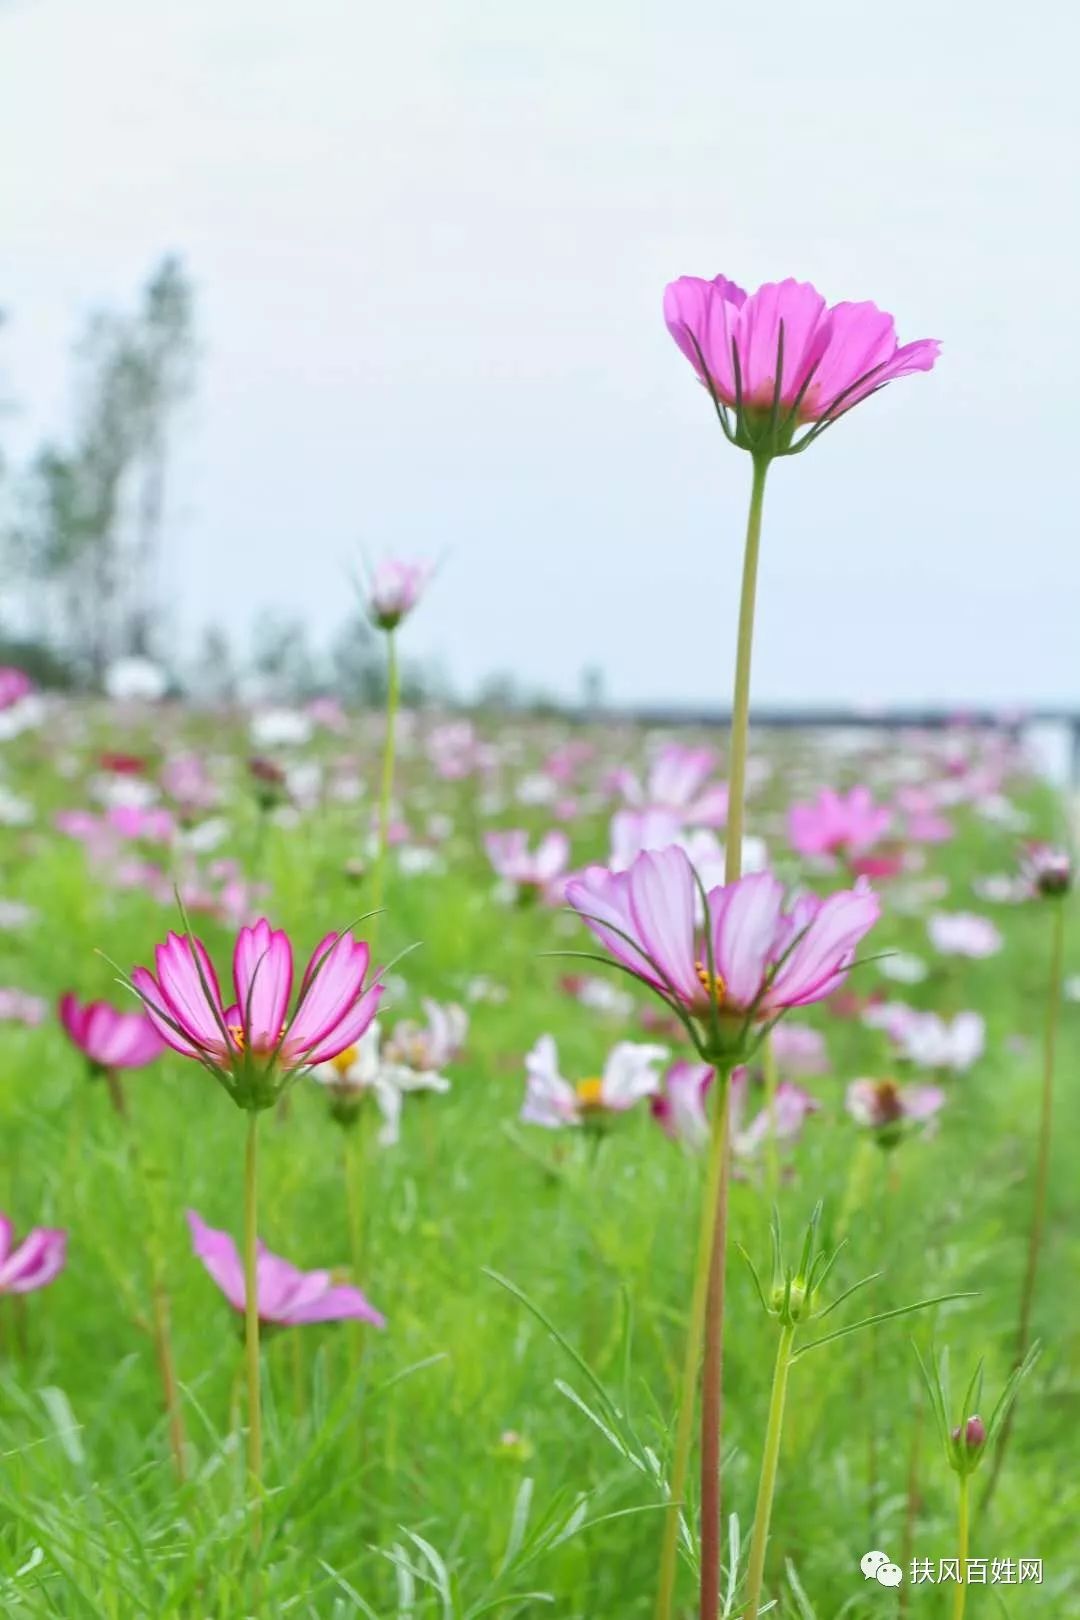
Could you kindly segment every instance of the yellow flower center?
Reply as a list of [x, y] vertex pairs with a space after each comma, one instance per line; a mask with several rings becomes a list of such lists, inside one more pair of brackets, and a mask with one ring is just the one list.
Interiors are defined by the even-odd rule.
[[603, 1107], [603, 1080], [598, 1077], [589, 1077], [578, 1082], [575, 1089], [579, 1104], [585, 1110], [595, 1110]]
[[715, 1003], [717, 1007], [721, 1007], [726, 999], [726, 985], [722, 975], [711, 973], [705, 963], [698, 961], [695, 965], [695, 970], [699, 981], [703, 989]]
[[357, 1049], [355, 1045], [349, 1047], [329, 1060], [331, 1064], [340, 1075], [345, 1076], [356, 1060], [357, 1056]]
[[246, 1045], [246, 1039], [242, 1025], [238, 1024], [232, 1024], [227, 1027], [239, 1051], [244, 1052]]

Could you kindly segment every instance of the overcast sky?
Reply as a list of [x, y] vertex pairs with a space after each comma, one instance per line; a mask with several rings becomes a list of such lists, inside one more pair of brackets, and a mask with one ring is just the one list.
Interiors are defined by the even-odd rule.
[[942, 338], [938, 370], [898, 383], [860, 408], [805, 456], [775, 465], [767, 502], [755, 692], [760, 701], [1080, 700], [1076, 465], [1078, 424], [1077, 8], [1031, 0], [1019, 15], [1001, 0], [746, 6], [696, 0], [415, 0], [395, 7], [340, 0], [0, 0], [0, 302], [11, 318], [0, 345], [5, 390], [20, 408], [4, 436], [18, 454], [70, 420], [70, 345], [92, 307], [128, 304], [163, 251], [179, 250], [197, 282], [203, 355], [199, 392], [185, 422], [170, 515], [170, 592], [187, 633], [211, 618], [243, 629], [263, 606], [301, 610], [318, 641], [341, 621], [347, 568], [361, 550], [446, 557], [440, 577], [407, 631], [412, 652], [439, 657], [462, 687], [496, 667], [572, 694], [584, 664], [600, 665], [616, 698], [727, 701], [749, 460], [726, 444], [659, 314], [667, 279], [722, 271], [746, 285], [791, 274], [813, 280], [830, 299], [872, 298], [896, 314], [901, 338]]

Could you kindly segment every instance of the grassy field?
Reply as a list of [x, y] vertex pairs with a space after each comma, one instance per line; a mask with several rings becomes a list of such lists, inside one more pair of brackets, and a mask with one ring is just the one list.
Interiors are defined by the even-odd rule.
[[[406, 1097], [399, 1144], [380, 1148], [375, 1117], [345, 1132], [309, 1080], [263, 1121], [260, 1232], [271, 1249], [304, 1266], [359, 1267], [358, 1281], [388, 1326], [312, 1325], [268, 1334], [263, 1354], [268, 1496], [259, 1566], [251, 1562], [245, 1493], [240, 1324], [192, 1253], [186, 1209], [239, 1236], [244, 1119], [210, 1076], [174, 1054], [124, 1079], [128, 1117], [119, 1116], [54, 1017], [63, 990], [124, 1001], [112, 966], [146, 962], [177, 916], [166, 895], [55, 825], [58, 812], [102, 807], [186, 752], [202, 756], [217, 799], [189, 819], [185, 845], [128, 843], [122, 859], [149, 861], [185, 885], [226, 857], [259, 892], [232, 896], [240, 921], [265, 911], [306, 950], [366, 911], [382, 727], [369, 716], [276, 750], [292, 788], [282, 808], [262, 810], [246, 761], [256, 748], [239, 717], [60, 706], [3, 746], [3, 900], [23, 904], [0, 935], [0, 981], [48, 1002], [40, 1025], [0, 1024], [1, 1206], [16, 1224], [68, 1228], [68, 1266], [47, 1290], [0, 1301], [0, 1610], [10, 1616], [244, 1616], [633, 1620], [653, 1612], [665, 1459], [677, 1396], [702, 1169], [636, 1107], [604, 1134], [544, 1131], [520, 1121], [526, 1052], [550, 1031], [569, 1077], [595, 1076], [618, 1039], [679, 1041], [641, 1022], [650, 998], [613, 973], [633, 1008], [595, 1009], [567, 994], [561, 980], [581, 966], [548, 953], [592, 947], [584, 927], [558, 906], [514, 904], [500, 892], [482, 841], [492, 827], [566, 828], [575, 868], [608, 855], [614, 767], [640, 768], [661, 739], [616, 726], [578, 732], [539, 722], [478, 723], [484, 750], [459, 779], [432, 767], [434, 720], [409, 718], [398, 764], [397, 803], [409, 833], [392, 849], [374, 943], [377, 960], [396, 959], [383, 1023], [418, 1014], [423, 996], [466, 1006], [471, 1024], [447, 1094]], [[896, 983], [878, 959], [857, 967], [840, 1002], [806, 1012], [828, 1043], [828, 1072], [805, 1082], [821, 1104], [784, 1156], [777, 1203], [793, 1236], [822, 1198], [824, 1232], [847, 1238], [835, 1286], [884, 1273], [829, 1326], [937, 1294], [974, 1290], [977, 1297], [836, 1342], [793, 1368], [765, 1588], [790, 1620], [951, 1614], [952, 1587], [864, 1582], [858, 1560], [878, 1546], [899, 1562], [954, 1554], [956, 1485], [927, 1419], [911, 1342], [948, 1349], [960, 1385], [983, 1356], [991, 1393], [1010, 1371], [1030, 1212], [1053, 902], [999, 903], [975, 896], [972, 881], [1015, 872], [1021, 837], [1062, 837], [1062, 808], [1043, 785], [1014, 771], [998, 791], [948, 809], [955, 836], [923, 850], [924, 869], [881, 882], [885, 913], [864, 954], [914, 953], [929, 971], [918, 984]], [[1021, 1394], [1009, 1454], [991, 1510], [975, 1517], [971, 1551], [987, 1558], [1042, 1558], [1043, 1581], [971, 1589], [969, 1616], [1080, 1616], [1075, 1435], [1080, 1408], [1080, 1246], [1072, 1147], [1080, 1119], [1074, 1076], [1080, 1044], [1076, 1004], [1064, 1000], [1050, 1202], [1033, 1322], [1044, 1353]], [[940, 1081], [949, 1093], [934, 1130], [884, 1154], [845, 1112], [845, 1088], [855, 1076], [911, 1075], [852, 1003], [877, 995], [948, 1013], [974, 1008], [986, 1018], [986, 1052], [966, 1073]], [[785, 878], [806, 877], [786, 838], [786, 808], [820, 788], [866, 781], [884, 801], [906, 780], [940, 783], [947, 770], [925, 738], [861, 743], [761, 740], [748, 820]], [[729, 1273], [725, 1506], [746, 1538], [753, 1515], [775, 1333], [735, 1252]], [[187, 1481], [174, 1475], [148, 1318], [153, 1255], [166, 1281], [186, 1434]], [[1004, 948], [981, 961], [935, 954], [925, 924], [935, 908], [992, 916]], [[732, 1192], [732, 1236], [767, 1265], [770, 1211], [766, 1162], [744, 1165]], [[591, 750], [556, 796], [575, 800], [556, 824], [549, 756], [573, 734]], [[236, 923], [200, 910], [192, 924], [224, 969]], [[142, 775], [108, 768], [107, 751], [141, 757]], [[680, 1613], [696, 1613], [692, 1569], [683, 1568]], [[978, 759], [983, 741], [958, 733], [954, 747]]]

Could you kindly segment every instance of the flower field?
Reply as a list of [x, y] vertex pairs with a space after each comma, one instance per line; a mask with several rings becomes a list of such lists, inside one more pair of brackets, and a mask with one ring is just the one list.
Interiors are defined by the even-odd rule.
[[[0, 1300], [0, 1609], [13, 1616], [267, 1616], [624, 1620], [656, 1614], [664, 1548], [677, 1548], [672, 1615], [698, 1614], [702, 1512], [692, 1352], [686, 1482], [669, 1505], [694, 1317], [722, 1327], [724, 1419], [718, 1550], [719, 1613], [770, 1612], [797, 1620], [890, 1616], [1080, 1614], [1072, 1463], [1080, 1318], [1073, 1142], [1078, 1031], [1065, 810], [1006, 731], [750, 735], [741, 877], [724, 883], [732, 807], [727, 733], [402, 711], [391, 756], [385, 720], [322, 700], [302, 709], [217, 713], [129, 694], [105, 703], [41, 697], [10, 677], [0, 765], [2, 1133]], [[719, 1317], [704, 1294], [716, 1178], [727, 1184], [726, 1294]], [[380, 623], [391, 633], [410, 607], [416, 579], [385, 580]]]

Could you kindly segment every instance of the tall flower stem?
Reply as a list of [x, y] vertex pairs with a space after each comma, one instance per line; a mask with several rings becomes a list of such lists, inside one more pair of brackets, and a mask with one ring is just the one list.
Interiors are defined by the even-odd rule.
[[952, 1609], [952, 1620], [962, 1620], [965, 1611], [967, 1584], [966, 1579], [966, 1570], [969, 1548], [970, 1506], [970, 1474], [964, 1473], [959, 1476], [959, 1496], [957, 1546], [960, 1578], [956, 1584]]
[[730, 884], [741, 876], [748, 744], [750, 687], [755, 606], [764, 494], [769, 461], [755, 456], [744, 552], [728, 771], [728, 814], [727, 819], [725, 881]]
[[377, 912], [382, 905], [389, 837], [390, 818], [395, 766], [396, 730], [400, 691], [400, 681], [395, 630], [386, 630], [387, 660], [386, 727], [385, 732], [379, 813], [377, 853], [372, 888], [372, 909]]
[[726, 1151], [728, 1076], [719, 1073], [705, 1183], [702, 1190], [696, 1260], [672, 1462], [668, 1504], [665, 1515], [655, 1620], [671, 1620], [677, 1565], [679, 1532], [688, 1475], [696, 1390], [701, 1359], [715, 1214]]
[[748, 1596], [743, 1620], [758, 1620], [772, 1508], [776, 1482], [788, 1378], [795, 1328], [788, 1323], [782, 1327], [777, 1347], [762, 1463], [748, 1566]]
[[[702, 1380], [701, 1464], [702, 1495], [701, 1514], [700, 1620], [718, 1620], [722, 1500], [723, 1407], [723, 1343], [727, 1242], [728, 1179], [725, 1147], [716, 1197], [705, 1327], [705, 1351]], [[755, 456], [744, 549], [728, 768], [729, 793], [725, 859], [725, 882], [731, 884], [741, 877], [754, 617], [765, 483], [769, 464], [767, 457]], [[727, 1088], [721, 1102], [726, 1113], [728, 1105]]]
[[[1021, 1293], [1014, 1362], [1014, 1367], [1021, 1365], [1029, 1347], [1031, 1334], [1031, 1320], [1040, 1254], [1045, 1229], [1052, 1128], [1054, 1075], [1064, 973], [1065, 901], [1063, 897], [1049, 902], [1052, 910], [1052, 933], [1044, 1035], [1041, 1107], [1036, 1161], [1034, 1199], [1025, 1270]], [[989, 1476], [980, 1504], [981, 1511], [987, 1508], [996, 1488], [1011, 1432], [1015, 1406], [1015, 1401], [1009, 1409], [1002, 1426]]]
[[262, 1456], [260, 1352], [257, 1277], [257, 1182], [258, 1113], [252, 1109], [248, 1115], [245, 1161], [244, 1197], [245, 1346], [248, 1404], [248, 1463], [249, 1487], [252, 1512], [252, 1542], [255, 1549], [260, 1546], [262, 1526]]

